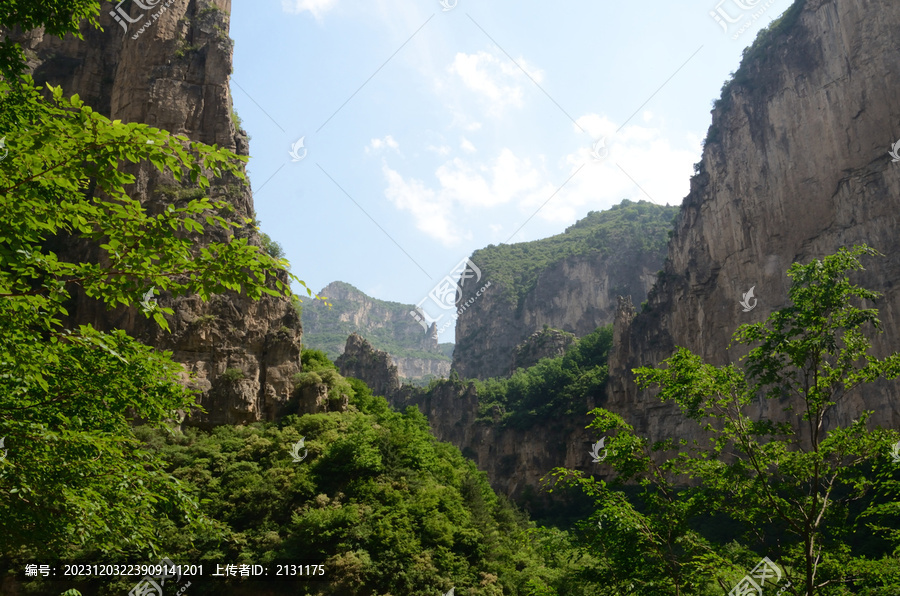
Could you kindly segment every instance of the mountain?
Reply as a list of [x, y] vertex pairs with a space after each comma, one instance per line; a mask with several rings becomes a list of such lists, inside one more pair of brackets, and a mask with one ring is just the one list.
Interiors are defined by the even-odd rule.
[[[730, 336], [740, 324], [761, 322], [772, 312], [786, 305], [790, 279], [784, 273], [793, 262], [807, 263], [851, 245], [866, 243], [885, 256], [864, 259], [865, 270], [854, 273], [853, 282], [884, 294], [876, 303], [884, 333], [873, 335], [873, 354], [879, 358], [900, 349], [900, 168], [888, 153], [900, 133], [900, 57], [893, 41], [900, 24], [900, 4], [843, 0], [799, 0], [755, 40], [715, 105], [701, 161], [677, 218], [664, 269], [641, 312], [633, 314], [624, 308], [617, 327], [619, 338], [611, 355], [606, 407], [625, 415], [640, 433], [690, 438], [700, 431], [635, 384], [631, 368], [658, 364], [681, 345], [717, 366], [736, 361], [747, 352], [745, 345], [729, 349]], [[884, 381], [845, 394], [829, 417], [832, 424], [846, 425], [864, 410], [873, 410], [872, 419], [887, 427], [900, 427], [900, 385]], [[739, 302], [752, 287], [758, 304], [747, 313]], [[761, 414], [778, 417], [778, 411]]]
[[[112, 17], [115, 11], [101, 10], [98, 18], [103, 30], [82, 26], [83, 39], [51, 37], [39, 29], [21, 36], [36, 83], [60, 85], [66, 95], [78, 94], [93, 109], [114, 120], [145, 123], [200, 142], [214, 144], [244, 156], [249, 155], [247, 134], [236, 125], [229, 88], [233, 43], [228, 36], [230, 0], [205, 0], [201, 2], [173, 2], [147, 16], [138, 4], [128, 3], [132, 19], [150, 25], [138, 35], [139, 23], [125, 32]], [[290, 403], [294, 391], [291, 377], [300, 371], [301, 322], [288, 299], [265, 297], [257, 302], [235, 293], [217, 295], [204, 304], [195, 296], [173, 298], [164, 294], [157, 301], [175, 310], [169, 335], [131, 308], [107, 309], [81, 293], [70, 310], [74, 324], [90, 323], [102, 330], [119, 328], [155, 347], [172, 351], [175, 359], [196, 376], [195, 386], [202, 391], [200, 402], [209, 414], [191, 413], [190, 422], [205, 425], [274, 420]], [[147, 163], [124, 168], [138, 180], [128, 191], [152, 212], [183, 200], [207, 195], [200, 188], [179, 185], [169, 173], [163, 174]], [[211, 179], [210, 197], [227, 200], [234, 208], [233, 220], [255, 216], [250, 186], [239, 179]], [[97, 259], [97, 248], [76, 245], [63, 239], [54, 249], [63, 260]], [[236, 235], [259, 247], [260, 237], [254, 226], [244, 226]], [[223, 241], [222, 230], [209, 229], [205, 238]]]
[[461, 303], [472, 303], [458, 317], [453, 367], [461, 377], [482, 379], [508, 375], [513, 368], [517, 346], [546, 326], [582, 337], [614, 321], [617, 295], [630, 295], [637, 303], [644, 300], [665, 260], [667, 237], [678, 208], [643, 202], [625, 201], [603, 212], [592, 212], [559, 235], [530, 242], [487, 247], [473, 253], [470, 260], [480, 269], [483, 279], [492, 283], [480, 296], [476, 294], [482, 283], [463, 285]]
[[323, 288], [319, 296], [326, 297], [330, 307], [322, 301], [305, 300], [302, 304], [302, 321], [304, 329], [304, 348], [323, 350], [333, 361], [342, 354], [348, 337], [355, 333], [367, 339], [371, 345], [390, 354], [399, 371], [400, 376], [406, 379], [421, 379], [445, 377], [450, 373], [453, 343], [439, 344], [434, 323], [427, 330], [409, 314], [415, 310], [415, 306], [379, 300], [369, 296], [348, 283], [336, 281]]
[[[463, 285], [463, 299], [471, 299], [484, 280], [493, 283], [458, 319], [454, 368], [462, 378], [502, 377], [509, 373], [517, 356], [549, 343], [552, 357], [568, 349], [559, 333], [521, 343], [544, 324], [584, 337], [591, 326], [615, 320], [606, 384], [598, 395], [584, 393], [583, 412], [597, 405], [621, 415], [641, 435], [654, 441], [666, 438], [700, 439], [701, 427], [635, 384], [632, 368], [658, 365], [682, 345], [716, 366], [734, 362], [747, 353], [745, 346], [728, 347], [732, 334], [741, 324], [764, 321], [770, 313], [787, 305], [788, 269], [793, 262], [806, 263], [856, 243], [868, 243], [885, 256], [865, 260], [866, 269], [855, 273], [854, 282], [884, 294], [877, 302], [884, 333], [872, 336], [874, 355], [880, 358], [900, 349], [900, 166], [888, 153], [900, 130], [900, 55], [892, 47], [892, 35], [900, 26], [900, 5], [817, 0], [798, 1], [757, 38], [714, 107], [703, 155], [666, 243], [670, 210], [627, 202], [607, 212], [592, 214], [559, 236], [529, 243], [484, 248], [470, 257], [483, 273], [479, 283]], [[427, 415], [435, 435], [454, 444], [486, 470], [496, 491], [521, 497], [556, 465], [590, 471], [590, 437], [583, 414], [559, 412], [530, 427], [502, 425], [503, 407], [495, 410], [477, 384], [447, 382], [423, 393], [401, 391], [390, 398], [395, 408], [416, 405]], [[900, 386], [883, 381], [844, 395], [830, 421], [844, 426], [868, 409], [881, 426], [900, 427]], [[629, 221], [634, 227], [609, 244], [624, 251], [590, 244], [601, 232], [583, 232], [605, 216], [613, 231]], [[749, 416], [778, 418], [782, 412], [749, 409]], [[747, 313], [740, 303], [753, 287], [755, 306]], [[580, 253], [572, 248], [576, 234], [585, 234]]]

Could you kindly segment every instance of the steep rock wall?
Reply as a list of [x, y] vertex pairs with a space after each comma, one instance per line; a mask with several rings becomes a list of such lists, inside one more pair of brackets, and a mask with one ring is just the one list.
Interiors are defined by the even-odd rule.
[[[885, 294], [876, 304], [886, 333], [874, 337], [874, 355], [881, 357], [900, 348], [900, 235], [900, 164], [892, 162], [887, 150], [900, 134], [900, 57], [894, 38], [900, 24], [900, 4], [865, 0], [809, 0], [795, 4], [767, 44], [752, 51], [714, 112], [699, 174], [691, 179], [691, 191], [682, 204], [663, 276], [650, 294], [649, 311], [621, 319], [610, 364], [607, 407], [620, 413], [652, 438], [698, 436], [698, 429], [634, 384], [631, 368], [658, 364], [683, 345], [717, 366], [736, 361], [747, 352], [745, 346], [727, 347], [732, 333], [740, 324], [758, 322], [786, 304], [790, 279], [784, 274], [793, 261], [806, 263], [856, 243], [867, 243], [887, 256], [864, 260], [866, 270], [854, 276], [854, 281]], [[886, 426], [900, 427], [900, 384], [882, 381], [844, 397], [830, 418], [833, 423], [846, 424], [863, 410], [875, 410], [873, 419]], [[759, 304], [748, 313], [738, 303], [752, 285]], [[753, 415], [778, 416], [781, 404], [762, 404]]]
[[[393, 407], [401, 411], [410, 406], [416, 406], [428, 419], [431, 430], [438, 439], [452, 443], [487, 473], [490, 483], [495, 490], [512, 498], [519, 498], [529, 489], [537, 493], [542, 478], [558, 465], [586, 471], [591, 469], [590, 445], [594, 439], [584, 428], [589, 422], [588, 416], [571, 416], [545, 420], [525, 430], [499, 426], [496, 421], [479, 420], [478, 396], [474, 384], [455, 380], [444, 381], [429, 390], [401, 384], [389, 353], [375, 349], [361, 336], [355, 334], [348, 338], [345, 352], [336, 362], [342, 375], [356, 377], [366, 382], [375, 394], [385, 396]], [[585, 407], [585, 411], [595, 407], [591, 399]]]
[[[123, 3], [127, 32], [109, 13], [118, 5], [104, 2], [99, 19], [103, 30], [83, 27], [84, 40], [46, 36], [38, 29], [23, 36], [33, 75], [38, 84], [62, 85], [65, 94], [78, 94], [87, 104], [112, 119], [144, 123], [209, 144], [216, 144], [242, 155], [248, 155], [247, 135], [234, 127], [229, 83], [232, 61], [232, 42], [228, 36], [230, 0], [170, 0], [144, 3], [152, 8], [144, 11], [136, 2]], [[190, 422], [198, 424], [238, 423], [275, 418], [292, 397], [291, 376], [300, 370], [301, 325], [289, 300], [267, 297], [255, 302], [237, 294], [224, 294], [205, 304], [196, 297], [159, 296], [159, 302], [176, 310], [170, 321], [172, 334], [165, 334], [131, 308], [110, 310], [80, 295], [72, 312], [75, 323], [91, 323], [100, 329], [121, 328], [156, 347], [168, 350], [196, 377], [195, 384], [202, 392], [200, 403], [210, 412], [206, 415], [193, 414]], [[177, 188], [172, 177], [158, 172], [147, 163], [126, 169], [137, 177], [129, 192], [153, 211], [181, 198], [191, 190]], [[235, 209], [235, 218], [254, 216], [250, 187], [236, 179], [212, 181], [211, 197], [227, 199]], [[98, 259], [96, 248], [64, 241], [56, 249], [74, 258]], [[238, 233], [259, 246], [258, 233], [249, 225]], [[208, 236], [223, 241], [222, 232], [212, 231]], [[221, 376], [229, 368], [233, 374]]]
[[571, 256], [548, 266], [538, 276], [536, 284], [525, 296], [520, 305], [512, 295], [511, 289], [502, 283], [493, 283], [489, 272], [485, 272], [485, 281], [492, 281], [492, 286], [476, 298], [474, 294], [483, 284], [467, 284], [463, 286], [461, 305], [474, 298], [471, 306], [461, 313], [457, 321], [453, 368], [461, 377], [482, 379], [506, 376], [514, 365], [516, 347], [546, 325], [581, 337], [593, 332], [597, 327], [613, 323], [617, 294], [631, 295], [636, 302], [644, 300], [664, 260], [661, 255], [637, 251], [622, 251], [610, 255], [597, 251], [591, 254]]

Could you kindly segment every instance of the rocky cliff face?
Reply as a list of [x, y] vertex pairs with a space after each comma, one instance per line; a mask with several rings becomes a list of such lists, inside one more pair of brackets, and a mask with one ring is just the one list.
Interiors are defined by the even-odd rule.
[[445, 360], [440, 360], [417, 357], [410, 357], [398, 356], [392, 358], [396, 364], [400, 377], [405, 379], [416, 380], [434, 378], [446, 378], [450, 373], [452, 361], [449, 358]]
[[[414, 404], [428, 419], [433, 433], [440, 440], [452, 443], [486, 472], [492, 486], [496, 491], [516, 500], [528, 493], [539, 493], [542, 479], [555, 467], [562, 466], [588, 473], [596, 470], [590, 466], [590, 448], [595, 439], [592, 432], [584, 429], [592, 419], [585, 415], [548, 419], [528, 429], [518, 429], [500, 426], [490, 421], [478, 421], [478, 397], [474, 384], [457, 381], [445, 381], [429, 392], [404, 386], [398, 395], [390, 400], [394, 408], [401, 409]], [[592, 403], [584, 411], [596, 406]]]
[[[461, 377], [481, 379], [506, 376], [514, 368], [515, 349], [534, 333], [547, 326], [583, 337], [598, 327], [613, 323], [617, 295], [629, 295], [638, 303], [644, 300], [665, 258], [665, 238], [676, 209], [644, 203], [643, 208], [654, 213], [653, 225], [638, 224], [622, 238], [601, 249], [594, 246], [606, 231], [595, 223], [591, 232], [593, 240], [585, 240], [583, 227], [591, 220], [609, 221], [615, 210], [590, 216], [557, 237], [505, 247], [489, 247], [474, 253], [470, 259], [484, 272], [480, 283], [462, 285], [460, 304], [472, 303], [458, 316], [453, 367]], [[510, 275], [499, 279], [495, 272], [515, 257], [523, 261], [548, 260], [531, 279], [525, 282]], [[565, 257], [564, 246], [584, 244], [576, 253]], [[480, 295], [475, 295], [487, 280], [492, 285]], [[494, 255], [501, 250], [507, 251], [503, 258]], [[545, 258], [541, 251], [557, 251]]]
[[410, 314], [416, 306], [379, 300], [371, 297], [349, 284], [342, 282], [332, 282], [318, 294], [327, 298], [330, 306], [318, 302], [308, 301], [303, 304], [304, 347], [322, 350], [333, 360], [342, 354], [348, 337], [355, 333], [364, 337], [374, 346], [389, 353], [397, 367], [401, 378], [418, 379], [429, 376], [444, 377], [450, 373], [451, 359], [445, 354], [447, 345], [439, 345], [436, 326], [423, 327]]
[[[892, 163], [887, 150], [900, 134], [900, 60], [894, 35], [900, 26], [900, 4], [849, 0], [807, 0], [794, 5], [765, 41], [751, 50], [714, 112], [699, 174], [692, 178], [690, 191], [681, 208], [664, 273], [651, 294], [648, 310], [632, 318], [623, 310], [611, 359], [607, 407], [619, 412], [651, 438], [697, 436], [697, 429], [634, 385], [632, 367], [654, 365], [671, 355], [676, 346], [685, 346], [713, 364], [722, 365], [745, 355], [746, 347], [727, 348], [732, 332], [741, 324], [763, 321], [772, 311], [785, 306], [790, 279], [784, 273], [793, 262], [805, 263], [857, 243], [867, 243], [887, 256], [864, 260], [865, 268], [853, 281], [885, 294], [876, 304], [886, 332], [873, 338], [875, 356], [900, 350], [900, 242], [897, 232], [900, 207], [900, 163]], [[900, 384], [886, 381], [844, 397], [830, 420], [844, 425], [864, 410], [874, 410], [873, 419], [886, 426], [900, 427]], [[748, 313], [738, 303], [752, 285], [759, 304]]]
[[344, 353], [334, 361], [342, 376], [358, 378], [365, 381], [374, 394], [387, 397], [393, 396], [400, 390], [400, 382], [397, 368], [392, 361], [390, 355], [383, 351], [376, 350], [361, 336], [354, 333], [347, 340]]
[[519, 368], [525, 369], [534, 365], [544, 358], [553, 358], [564, 355], [567, 348], [574, 344], [576, 340], [575, 335], [555, 329], [546, 328], [533, 334], [524, 342], [515, 348], [513, 362], [509, 375]]
[[[209, 144], [216, 144], [242, 155], [248, 155], [247, 135], [234, 127], [229, 87], [232, 59], [232, 43], [228, 36], [230, 0], [148, 0], [144, 11], [139, 3], [105, 3], [99, 19], [104, 30], [83, 28], [84, 40], [45, 37], [41, 31], [30, 32], [25, 43], [35, 81], [62, 86], [67, 95], [78, 94], [85, 102], [111, 119], [144, 123]], [[174, 351], [174, 357], [196, 376], [196, 384], [203, 392], [200, 402], [210, 413], [204, 417], [196, 414], [190, 420], [197, 424], [237, 423], [274, 418], [289, 400], [292, 392], [291, 376], [300, 370], [300, 321], [289, 301], [266, 297], [256, 303], [236, 294], [225, 294], [205, 304], [195, 297], [160, 297], [159, 302], [176, 310], [170, 321], [172, 335], [162, 333], [132, 309], [110, 311], [80, 295], [72, 314], [76, 323], [91, 323], [102, 329], [118, 327], [159, 348]], [[195, 189], [178, 187], [173, 178], [146, 165], [127, 169], [138, 179], [129, 192], [153, 210], [190, 196]], [[238, 179], [212, 181], [211, 197], [227, 199], [234, 207], [236, 217], [254, 217], [251, 189]], [[59, 248], [66, 255], [97, 258], [91, 247], [62, 244]], [[247, 226], [241, 233], [253, 244], [260, 245], [256, 230]]]

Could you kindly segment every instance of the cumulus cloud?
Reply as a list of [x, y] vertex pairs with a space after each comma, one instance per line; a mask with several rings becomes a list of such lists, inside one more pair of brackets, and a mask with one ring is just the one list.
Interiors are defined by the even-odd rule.
[[371, 153], [379, 151], [383, 149], [392, 149], [399, 153], [399, 145], [393, 137], [392, 135], [388, 135], [383, 138], [376, 138], [372, 139], [366, 149], [366, 153]]
[[445, 162], [436, 169], [437, 188], [429, 188], [422, 180], [408, 179], [386, 165], [383, 169], [387, 184], [385, 195], [399, 210], [410, 212], [418, 229], [447, 246], [452, 246], [472, 236], [466, 229], [467, 214], [476, 214], [490, 208], [519, 203], [530, 203], [542, 197], [546, 198], [553, 189], [546, 181], [546, 174], [529, 160], [518, 157], [509, 148], [504, 148], [493, 162], [488, 164], [474, 163], [458, 158]]
[[[679, 204], [688, 192], [693, 163], [700, 154], [700, 139], [693, 135], [676, 148], [664, 134], [665, 128], [650, 115], [646, 121], [655, 126], [630, 124], [617, 131], [617, 126], [605, 117], [591, 114], [577, 120], [592, 138], [580, 134], [584, 144], [548, 165], [544, 156], [529, 158], [518, 155], [510, 148], [502, 148], [493, 160], [476, 159], [473, 154], [452, 158], [439, 165], [434, 172], [435, 183], [405, 177], [385, 164], [383, 170], [387, 184], [385, 195], [396, 207], [412, 216], [418, 229], [447, 246], [454, 246], [470, 236], [469, 230], [483, 228], [495, 241], [503, 242], [526, 221], [570, 224], [590, 211], [606, 209], [626, 198], [636, 201], [646, 200], [659, 204]], [[598, 161], [592, 154], [594, 138], [605, 137], [608, 156]], [[513, 242], [526, 239], [530, 232], [526, 229], [512, 238]]]
[[337, 4], [337, 0], [282, 0], [282, 8], [286, 13], [297, 14], [304, 12], [310, 12], [316, 20], [321, 20], [324, 14], [333, 8]]
[[[509, 106], [522, 107], [526, 85], [533, 85], [528, 76], [539, 83], [543, 80], [543, 72], [531, 66], [523, 59], [517, 59], [518, 66], [505, 57], [499, 57], [484, 50], [474, 54], [457, 53], [449, 69], [451, 73], [457, 75], [466, 88], [474, 92], [486, 102], [488, 110], [491, 114], [498, 114]], [[528, 74], [522, 72], [523, 68]]]

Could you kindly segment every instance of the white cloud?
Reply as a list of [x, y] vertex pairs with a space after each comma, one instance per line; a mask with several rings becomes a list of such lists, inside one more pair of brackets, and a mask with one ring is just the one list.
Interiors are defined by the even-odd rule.
[[494, 115], [499, 114], [507, 106], [522, 107], [525, 88], [535, 84], [522, 72], [522, 68], [539, 84], [543, 79], [543, 72], [529, 65], [524, 59], [517, 59], [518, 66], [505, 57], [499, 57], [484, 51], [473, 54], [457, 53], [448, 71], [458, 76], [466, 87], [486, 100], [489, 112]]
[[317, 21], [321, 21], [324, 14], [333, 8], [337, 4], [337, 0], [282, 0], [282, 8], [285, 12], [293, 14], [299, 14], [306, 11], [310, 12]]
[[477, 151], [474, 145], [466, 138], [462, 136], [460, 144], [460, 148], [464, 151], [468, 153], [473, 153]]
[[[484, 229], [494, 241], [507, 242], [509, 234], [534, 214], [535, 220], [556, 224], [570, 224], [590, 211], [606, 209], [626, 198], [636, 201], [648, 200], [657, 204], [679, 204], [688, 191], [692, 166], [700, 154], [700, 139], [692, 134], [676, 147], [664, 134], [664, 129], [631, 124], [616, 132], [618, 127], [605, 117], [590, 113], [577, 121], [591, 136], [578, 133], [584, 144], [556, 161], [557, 168], [547, 167], [542, 156], [531, 158], [518, 156], [509, 148], [502, 148], [493, 161], [456, 157], [441, 164], [435, 171], [436, 184], [428, 185], [421, 180], [407, 179], [386, 165], [383, 169], [387, 183], [385, 195], [399, 210], [410, 213], [418, 229], [447, 246], [457, 245], [470, 234], [469, 230]], [[599, 161], [592, 157], [593, 138], [607, 137], [608, 157]], [[525, 241], [531, 234], [527, 226], [511, 242]]]
[[[679, 204], [689, 191], [689, 180], [693, 170], [693, 164], [701, 154], [700, 139], [695, 135], [689, 135], [681, 146], [690, 148], [676, 148], [664, 134], [666, 129], [629, 124], [617, 131], [618, 127], [606, 118], [595, 114], [591, 114], [578, 119], [578, 123], [589, 133], [591, 139], [585, 139], [584, 145], [563, 158], [563, 164], [570, 174], [579, 171], [538, 215], [544, 220], [565, 223], [573, 221], [589, 210], [605, 209], [627, 198], [635, 201], [646, 200], [659, 204]], [[592, 157], [592, 139], [603, 138], [609, 155], [600, 162]], [[648, 120], [654, 116], [645, 114], [643, 119]]]
[[509, 148], [504, 148], [491, 165], [473, 164], [459, 158], [455, 158], [439, 166], [435, 172], [438, 183], [437, 189], [428, 188], [421, 180], [407, 179], [385, 165], [383, 169], [387, 183], [385, 195], [398, 209], [409, 212], [413, 216], [417, 228], [447, 246], [452, 246], [471, 236], [470, 232], [462, 233], [467, 214], [510, 204], [529, 204], [549, 196], [553, 189], [545, 180], [546, 174], [529, 160], [518, 158]]
[[428, 145], [426, 149], [435, 153], [442, 157], [445, 157], [450, 154], [452, 150], [450, 146], [444, 145], [438, 146], [432, 145]]
[[423, 232], [447, 246], [458, 244], [460, 240], [471, 238], [470, 234], [465, 236], [450, 220], [450, 210], [445, 200], [434, 191], [428, 188], [420, 181], [413, 179], [409, 181], [403, 179], [401, 175], [384, 164], [383, 170], [388, 186], [384, 194], [398, 209], [410, 212], [415, 220], [417, 229]]
[[398, 153], [399, 153], [399, 145], [393, 137], [392, 135], [388, 135], [381, 139], [377, 138], [371, 139], [370, 143], [365, 149], [368, 154], [387, 148], [392, 149]]

